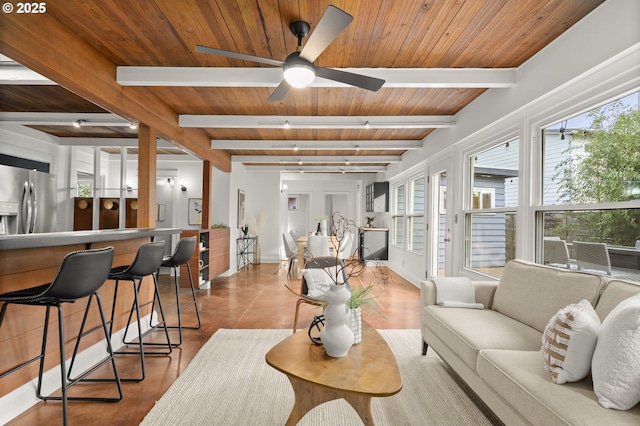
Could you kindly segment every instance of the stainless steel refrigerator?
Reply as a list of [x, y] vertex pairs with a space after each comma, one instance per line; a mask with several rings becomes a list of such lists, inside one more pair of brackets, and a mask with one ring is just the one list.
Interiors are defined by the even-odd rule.
[[57, 195], [56, 176], [51, 174], [9, 166], [0, 165], [0, 234], [21, 234], [47, 232], [55, 232], [56, 220]]

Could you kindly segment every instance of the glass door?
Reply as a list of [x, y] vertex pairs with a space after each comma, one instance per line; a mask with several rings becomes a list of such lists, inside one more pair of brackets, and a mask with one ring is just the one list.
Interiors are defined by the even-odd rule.
[[429, 172], [430, 197], [431, 197], [429, 217], [429, 244], [431, 248], [428, 252], [427, 263], [427, 274], [429, 277], [448, 276], [452, 274], [451, 251], [451, 229], [452, 220], [448, 212], [451, 212], [450, 201], [447, 197], [448, 177], [449, 161], [445, 160], [430, 167]]

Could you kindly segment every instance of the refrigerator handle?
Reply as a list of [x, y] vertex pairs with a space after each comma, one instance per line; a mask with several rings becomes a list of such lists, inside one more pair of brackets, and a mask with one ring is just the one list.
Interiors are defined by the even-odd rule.
[[32, 217], [30, 223], [30, 228], [29, 233], [35, 233], [37, 217], [37, 201], [35, 187], [33, 182], [31, 182], [30, 185], [30, 191], [32, 211]]
[[21, 205], [20, 204], [19, 228], [18, 233], [29, 233], [29, 231], [31, 220], [31, 209], [29, 189], [29, 182], [25, 180], [23, 187]]

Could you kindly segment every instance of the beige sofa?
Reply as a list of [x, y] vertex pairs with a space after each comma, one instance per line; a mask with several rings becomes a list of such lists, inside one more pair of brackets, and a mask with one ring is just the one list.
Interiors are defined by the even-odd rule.
[[436, 286], [431, 280], [421, 282], [421, 332], [423, 340], [423, 353], [430, 347], [449, 365], [506, 425], [640, 425], [640, 403], [630, 410], [622, 411], [601, 407], [594, 392], [590, 375], [582, 381], [559, 385], [552, 382], [549, 374], [545, 369], [540, 351], [542, 334], [550, 318], [560, 309], [585, 298], [592, 304], [601, 321], [621, 301], [640, 292], [640, 286], [632, 282], [545, 266], [515, 259], [507, 264], [499, 282], [474, 282], [476, 301], [483, 304], [485, 309], [446, 308], [436, 305]]

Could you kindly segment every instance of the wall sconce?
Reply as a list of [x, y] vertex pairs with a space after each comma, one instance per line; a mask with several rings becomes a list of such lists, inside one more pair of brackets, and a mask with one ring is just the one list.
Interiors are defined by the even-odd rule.
[[281, 193], [282, 193], [288, 189], [288, 185], [287, 184], [283, 184], [281, 188]]
[[187, 190], [187, 188], [184, 181], [180, 181], [179, 183], [181, 191], [184, 192], [188, 191]]
[[173, 187], [174, 185], [174, 180], [171, 178], [167, 178], [167, 182], [169, 186], [169, 187]]

